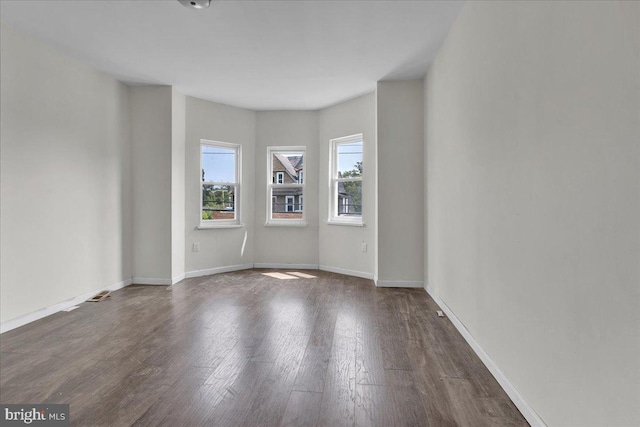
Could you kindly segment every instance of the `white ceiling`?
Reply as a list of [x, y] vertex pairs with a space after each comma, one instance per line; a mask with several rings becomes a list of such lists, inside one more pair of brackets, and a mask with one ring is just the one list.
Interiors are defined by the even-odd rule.
[[440, 1], [223, 1], [213, 0], [210, 9], [198, 10], [187, 9], [175, 0], [127, 0], [93, 1], [84, 0], [14, 1], [1, 0], [0, 13], [3, 24], [47, 41], [65, 52], [129, 84], [171, 84], [186, 95], [258, 110], [291, 109], [318, 109], [372, 91], [377, 81], [419, 78], [423, 76], [462, 6], [462, 2]]

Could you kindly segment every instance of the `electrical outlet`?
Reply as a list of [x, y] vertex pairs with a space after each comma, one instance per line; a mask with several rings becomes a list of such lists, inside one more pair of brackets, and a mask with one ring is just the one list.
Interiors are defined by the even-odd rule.
[[200, 250], [200, 243], [198, 242], [194, 242], [192, 248], [193, 252], [199, 252]]
[[367, 243], [363, 241], [361, 244], [361, 251], [363, 252], [367, 252]]

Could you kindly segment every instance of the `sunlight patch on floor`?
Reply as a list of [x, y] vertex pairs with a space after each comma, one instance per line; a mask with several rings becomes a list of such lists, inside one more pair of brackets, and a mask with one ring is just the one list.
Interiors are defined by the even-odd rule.
[[261, 274], [274, 278], [283, 280], [294, 279], [299, 279], [299, 277], [283, 273], [275, 272], [269, 272]]
[[282, 280], [286, 280], [304, 278], [309, 279], [313, 278], [317, 278], [317, 276], [305, 273], [297, 272], [289, 272], [285, 273], [277, 272], [266, 272], [261, 274], [271, 277]]
[[314, 276], [306, 273], [296, 272], [287, 272], [287, 274], [294, 275], [303, 278], [315, 278], [318, 276]]

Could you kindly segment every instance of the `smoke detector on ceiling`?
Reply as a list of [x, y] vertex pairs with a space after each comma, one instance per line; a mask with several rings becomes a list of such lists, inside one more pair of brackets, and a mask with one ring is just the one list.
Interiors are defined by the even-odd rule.
[[178, 0], [180, 3], [186, 7], [194, 9], [204, 9], [209, 7], [210, 5], [210, 1], [212, 0]]

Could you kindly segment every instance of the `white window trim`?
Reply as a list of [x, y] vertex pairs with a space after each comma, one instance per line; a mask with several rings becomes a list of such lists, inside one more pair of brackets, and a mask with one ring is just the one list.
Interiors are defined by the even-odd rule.
[[303, 200], [304, 198], [304, 194], [303, 194], [298, 197], [298, 202], [296, 212], [303, 212], [304, 210]]
[[[240, 223], [241, 211], [241, 181], [242, 173], [241, 169], [242, 161], [242, 148], [241, 144], [237, 144], [210, 140], [200, 139], [200, 164], [198, 170], [198, 180], [200, 184], [199, 205], [200, 203], [199, 214], [199, 225], [196, 229], [225, 228], [235, 228], [244, 226]], [[203, 166], [202, 159], [202, 146], [218, 147], [236, 150], [235, 182], [230, 183], [214, 181], [202, 181], [202, 170]], [[202, 204], [203, 184], [218, 185], [223, 185], [236, 186], [234, 202], [235, 204], [234, 219], [224, 219], [202, 220], [203, 207]]]
[[[364, 163], [364, 148], [365, 144], [363, 134], [360, 133], [330, 140], [329, 149], [329, 169], [330, 173], [329, 178], [329, 201], [328, 224], [335, 225], [364, 226], [363, 217], [364, 213], [359, 217], [348, 217], [338, 216], [338, 182], [353, 181], [363, 181], [363, 177], [355, 178], [338, 178], [337, 149], [339, 145], [360, 141], [362, 141], [363, 151], [363, 165]], [[363, 169], [363, 176], [367, 173]]]
[[[302, 188], [302, 194], [304, 195], [306, 191], [306, 183], [278, 184], [273, 183], [273, 163], [272, 159], [274, 154], [284, 152], [299, 152], [303, 154], [304, 158], [304, 165], [306, 166], [307, 162], [305, 146], [272, 146], [267, 148], [267, 175], [266, 179], [267, 185], [267, 190], [266, 219], [265, 226], [306, 226], [306, 210], [302, 210], [302, 219], [287, 219], [271, 218], [272, 208], [271, 200], [273, 187], [276, 186], [279, 188]], [[295, 204], [294, 211], [295, 213]]]
[[[276, 180], [275, 184], [279, 184], [280, 185], [284, 184], [284, 172], [276, 172], [276, 177], [275, 182]], [[282, 177], [282, 182], [280, 182], [280, 177]]]

